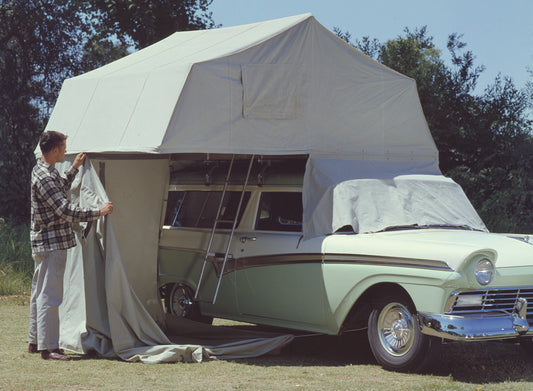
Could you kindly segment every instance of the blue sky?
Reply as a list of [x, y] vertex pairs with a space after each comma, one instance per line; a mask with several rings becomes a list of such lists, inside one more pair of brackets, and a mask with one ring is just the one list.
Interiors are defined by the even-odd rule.
[[225, 27], [256, 22], [304, 13], [311, 12], [320, 23], [330, 30], [336, 27], [351, 33], [353, 39], [368, 36], [383, 42], [401, 35], [406, 26], [411, 30], [426, 26], [437, 47], [447, 54], [446, 44], [448, 35], [455, 32], [463, 35], [462, 40], [467, 43], [467, 49], [472, 51], [476, 57], [475, 65], [484, 65], [486, 69], [478, 81], [478, 91], [493, 82], [498, 73], [511, 77], [517, 87], [522, 88], [528, 80], [533, 82], [533, 77], [528, 75], [527, 68], [533, 68], [533, 0], [368, 0], [364, 1], [354, 0], [214, 0], [210, 7], [215, 23], [221, 24]]

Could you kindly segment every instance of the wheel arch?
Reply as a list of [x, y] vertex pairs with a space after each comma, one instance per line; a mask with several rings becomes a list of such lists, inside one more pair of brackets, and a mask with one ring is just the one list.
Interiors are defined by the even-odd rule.
[[386, 282], [380, 282], [368, 287], [355, 301], [345, 317], [341, 327], [341, 333], [348, 330], [365, 328], [367, 324], [368, 318], [375, 302], [379, 299], [385, 297], [400, 297], [406, 299], [412, 306], [413, 310], [416, 311], [416, 307], [409, 293], [403, 286], [398, 283]]

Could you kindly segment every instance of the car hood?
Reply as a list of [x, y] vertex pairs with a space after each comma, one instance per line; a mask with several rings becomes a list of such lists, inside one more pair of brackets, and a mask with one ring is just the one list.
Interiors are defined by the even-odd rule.
[[431, 261], [444, 262], [453, 270], [459, 269], [465, 260], [469, 259], [473, 254], [481, 252], [493, 252], [496, 268], [533, 266], [533, 245], [517, 239], [500, 234], [454, 229], [410, 229], [400, 231], [359, 234], [337, 234], [326, 237], [322, 244], [322, 250], [324, 254], [340, 254], [347, 255], [351, 254], [366, 256], [409, 259], [410, 263], [418, 261], [423, 262]]

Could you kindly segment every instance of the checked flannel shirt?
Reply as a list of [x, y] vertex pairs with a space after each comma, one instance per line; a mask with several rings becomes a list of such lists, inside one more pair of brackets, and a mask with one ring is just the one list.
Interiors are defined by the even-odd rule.
[[39, 160], [33, 169], [31, 180], [31, 229], [30, 233], [32, 253], [47, 251], [68, 249], [76, 245], [74, 234], [72, 228], [72, 222], [91, 221], [97, 220], [100, 215], [99, 209], [85, 209], [77, 207], [68, 201], [67, 194], [78, 170], [71, 168], [66, 174], [66, 179], [62, 177], [56, 169], [47, 163]]

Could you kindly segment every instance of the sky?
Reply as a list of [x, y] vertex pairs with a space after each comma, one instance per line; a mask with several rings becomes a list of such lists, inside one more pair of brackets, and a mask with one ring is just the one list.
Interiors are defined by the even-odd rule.
[[257, 22], [310, 12], [324, 26], [330, 30], [336, 27], [351, 34], [353, 40], [367, 36], [384, 42], [402, 35], [406, 26], [412, 31], [427, 25], [427, 34], [433, 37], [436, 45], [443, 53], [443, 58], [449, 59], [446, 45], [448, 36], [452, 33], [463, 34], [462, 41], [467, 44], [466, 49], [475, 54], [475, 66], [485, 65], [485, 69], [478, 81], [478, 91], [482, 92], [485, 87], [493, 83], [498, 74], [511, 77], [518, 88], [523, 88], [528, 80], [533, 82], [533, 76], [528, 75], [527, 68], [533, 69], [533, 0], [527, 0], [340, 0], [214, 0], [209, 8], [216, 24], [226, 27]]

